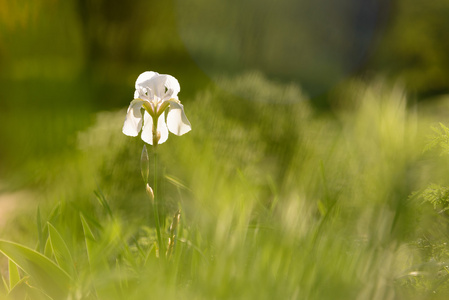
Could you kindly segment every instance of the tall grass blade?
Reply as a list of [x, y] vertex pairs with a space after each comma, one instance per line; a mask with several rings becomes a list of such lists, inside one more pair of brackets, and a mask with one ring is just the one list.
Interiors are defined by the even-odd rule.
[[53, 258], [53, 253], [51, 245], [50, 238], [48, 237], [46, 241], [43, 254], [47, 257], [51, 259]]
[[75, 265], [71, 254], [67, 245], [59, 233], [54, 226], [49, 223], [47, 223], [48, 228], [50, 237], [50, 242], [53, 253], [56, 260], [59, 266], [65, 271], [73, 277], [75, 274]]
[[94, 252], [94, 246], [95, 238], [92, 231], [83, 215], [81, 214], [80, 216], [82, 224], [85, 240], [86, 247], [89, 263], [92, 263]]
[[94, 193], [99, 201], [101, 206], [105, 209], [110, 218], [113, 218], [112, 210], [111, 209], [106, 199], [106, 198], [103, 193], [99, 186], [97, 184], [97, 191], [94, 191]]

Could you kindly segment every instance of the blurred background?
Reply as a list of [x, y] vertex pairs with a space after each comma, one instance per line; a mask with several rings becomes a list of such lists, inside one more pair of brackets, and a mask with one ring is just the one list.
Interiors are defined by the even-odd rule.
[[[133, 0], [0, 0], [0, 222], [3, 236], [27, 242], [35, 238], [34, 217], [39, 204], [45, 217], [59, 215], [59, 230], [75, 240], [82, 234], [78, 211], [96, 213], [95, 191], [101, 190], [112, 207], [130, 227], [145, 223], [149, 209], [140, 175], [140, 157], [143, 141], [121, 134], [126, 109], [132, 99], [135, 80], [140, 73], [150, 70], [176, 77], [182, 87], [179, 95], [194, 129], [180, 138], [173, 135], [161, 147], [161, 193], [169, 216], [182, 204], [186, 227], [195, 228], [197, 246], [217, 259], [193, 271], [183, 265], [186, 281], [206, 288], [198, 291], [198, 297], [209, 298], [217, 294], [227, 298], [235, 296], [222, 282], [236, 282], [235, 291], [257, 295], [259, 291], [246, 289], [253, 284], [269, 286], [274, 294], [290, 298], [299, 281], [306, 298], [325, 299], [392, 299], [403, 290], [404, 299], [419, 298], [409, 286], [431, 292], [449, 284], [442, 264], [449, 259], [447, 236], [449, 197], [444, 189], [449, 173], [447, 156], [439, 156], [439, 151], [422, 154], [434, 123], [447, 121], [449, 82], [449, 0], [277, 0], [230, 0]], [[437, 127], [434, 147], [443, 142], [443, 154], [449, 149], [443, 127]], [[284, 286], [274, 284], [278, 272], [292, 275]], [[420, 271], [433, 275], [418, 282], [412, 277]], [[421, 197], [417, 195], [432, 183], [441, 184]], [[251, 277], [256, 269], [264, 278]], [[243, 274], [234, 271], [245, 264]]]
[[[329, 91], [353, 77], [381, 75], [391, 80], [401, 79], [412, 96], [420, 100], [447, 93], [449, 86], [449, 43], [446, 37], [449, 26], [449, 1], [437, 0], [427, 3], [417, 0], [405, 1], [401, 0], [281, 1], [206, 1], [200, 0], [172, 1], [146, 1], [30, 0], [12, 1], [2, 0], [0, 4], [0, 132], [2, 141], [0, 148], [0, 173], [2, 177], [31, 183], [36, 181], [43, 166], [39, 166], [40, 160], [54, 161], [73, 150], [74, 134], [92, 124], [94, 112], [126, 107], [132, 95], [135, 78], [143, 71], [150, 70], [171, 74], [178, 78], [182, 87], [180, 97], [186, 101], [198, 91], [210, 84], [215, 84], [226, 92], [219, 82], [220, 76], [231, 76], [256, 71], [275, 81], [297, 84], [317, 110], [326, 110], [334, 104], [328, 97]], [[244, 102], [257, 100], [241, 95]], [[24, 172], [24, 165], [33, 165]]]

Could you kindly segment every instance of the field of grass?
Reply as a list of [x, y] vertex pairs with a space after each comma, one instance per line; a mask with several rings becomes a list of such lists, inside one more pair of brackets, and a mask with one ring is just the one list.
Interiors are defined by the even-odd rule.
[[[162, 252], [157, 242], [153, 209], [141, 175], [142, 140], [123, 135], [121, 131], [126, 110], [99, 112], [94, 120], [82, 119], [83, 111], [74, 111], [74, 124], [65, 126], [76, 132], [70, 140], [71, 150], [52, 148], [23, 167], [20, 172], [45, 169], [39, 177], [27, 208], [8, 222], [2, 230], [0, 249], [11, 260], [3, 259], [1, 294], [6, 299], [357, 299], [446, 299], [449, 295], [449, 238], [447, 234], [449, 199], [449, 135], [443, 106], [419, 105], [407, 97], [407, 91], [400, 85], [378, 80], [366, 82], [354, 80], [335, 89], [331, 95], [334, 107], [326, 113], [316, 111], [298, 86], [271, 81], [258, 73], [248, 73], [232, 78], [219, 78], [219, 88], [212, 85], [204, 87], [191, 96], [179, 95], [192, 125], [192, 131], [180, 137], [173, 135], [158, 150], [158, 192], [164, 249], [170, 238], [176, 237], [171, 256]], [[123, 99], [124, 109], [130, 99]], [[179, 223], [174, 217], [179, 209]], [[174, 221], [178, 227], [169, 229]]]

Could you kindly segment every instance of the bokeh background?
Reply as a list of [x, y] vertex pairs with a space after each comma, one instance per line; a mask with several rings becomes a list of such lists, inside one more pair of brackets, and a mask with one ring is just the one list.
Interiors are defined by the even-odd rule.
[[[174, 75], [182, 84], [182, 97], [187, 99], [209, 84], [218, 84], [216, 78], [257, 71], [278, 82], [293, 83], [301, 87], [314, 107], [328, 110], [333, 104], [328, 95], [329, 91], [355, 76], [383, 75], [390, 80], [401, 79], [413, 97], [423, 100], [446, 93], [449, 87], [448, 30], [448, 1], [438, 0], [429, 3], [417, 0], [311, 1], [203, 1], [199, 0], [177, 1], [60, 1], [26, 0], [13, 2], [4, 0], [1, 4], [0, 35], [1, 134], [2, 140], [0, 150], [2, 177], [19, 177], [19, 181], [35, 181], [39, 176], [28, 169], [23, 173], [25, 165], [38, 163], [42, 160], [57, 161], [57, 157], [72, 152], [74, 133], [92, 124], [93, 114], [99, 111], [118, 109], [126, 106], [132, 94], [134, 80], [143, 70], [153, 70]], [[261, 99], [243, 99], [243, 101], [258, 101]]]
[[[178, 299], [181, 292], [193, 299], [228, 298], [369, 299], [446, 299], [449, 289], [448, 270], [449, 250], [446, 229], [449, 224], [448, 170], [447, 143], [449, 133], [437, 123], [447, 124], [449, 81], [449, 0], [393, 0], [258, 0], [229, 1], [209, 0], [129, 1], [107, 0], [0, 0], [0, 231], [3, 237], [32, 246], [36, 238], [35, 217], [38, 206], [44, 220], [51, 222], [80, 254], [83, 234], [80, 211], [99, 227], [108, 222], [100, 213], [95, 193], [103, 195], [126, 229], [130, 242], [141, 225], [148, 223], [150, 209], [140, 175], [141, 139], [124, 136], [121, 129], [137, 76], [147, 70], [175, 76], [182, 87], [179, 95], [194, 129], [182, 137], [171, 136], [160, 148], [160, 188], [167, 217], [182, 205], [186, 244], [178, 256], [174, 282], [145, 272], [154, 294]], [[137, 286], [134, 299], [145, 299], [147, 286]]]

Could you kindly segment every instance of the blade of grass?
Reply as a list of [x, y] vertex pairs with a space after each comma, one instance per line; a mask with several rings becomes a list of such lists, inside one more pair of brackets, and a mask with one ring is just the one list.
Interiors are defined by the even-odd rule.
[[80, 216], [82, 224], [85, 240], [86, 247], [88, 260], [89, 260], [89, 263], [92, 263], [93, 258], [94, 246], [95, 238], [92, 231], [83, 215], [81, 214]]
[[9, 279], [9, 290], [12, 290], [16, 284], [20, 281], [20, 276], [18, 268], [16, 264], [14, 263], [9, 259], [8, 261]]
[[103, 193], [100, 187], [97, 184], [97, 191], [94, 191], [94, 193], [99, 201], [101, 206], [104, 208], [111, 219], [113, 218], [112, 210], [107, 202], [106, 198]]
[[52, 254], [53, 254], [50, 241], [50, 238], [47, 238], [44, 249], [44, 253], [43, 254], [50, 259], [52, 259], [53, 258]]
[[49, 230], [50, 240], [50, 244], [53, 251], [54, 256], [59, 266], [69, 274], [73, 277], [75, 274], [74, 262], [68, 247], [62, 237], [59, 233], [54, 226], [47, 222], [47, 224]]

